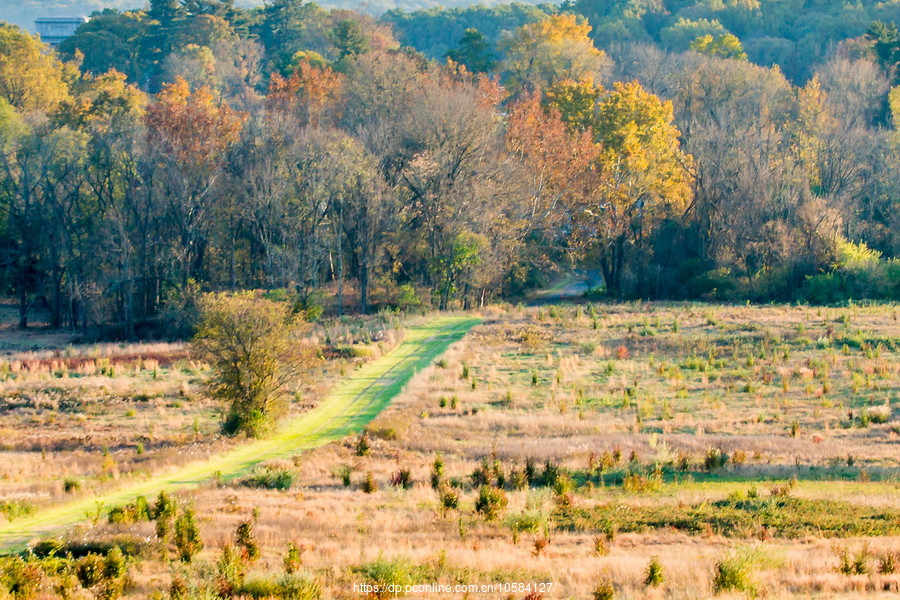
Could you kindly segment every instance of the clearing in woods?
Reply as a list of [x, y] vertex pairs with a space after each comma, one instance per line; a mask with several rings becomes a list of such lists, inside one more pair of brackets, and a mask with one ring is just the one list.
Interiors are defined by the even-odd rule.
[[288, 456], [326, 444], [360, 430], [379, 414], [402, 389], [415, 373], [428, 365], [482, 320], [469, 316], [446, 316], [410, 330], [402, 343], [382, 358], [365, 365], [346, 379], [315, 409], [288, 422], [273, 437], [249, 443], [206, 460], [189, 465], [172, 472], [127, 485], [110, 493], [81, 499], [42, 511], [37, 514], [0, 526], [0, 549], [8, 551], [23, 548], [30, 540], [78, 523], [100, 509], [128, 501], [137, 496], [197, 485], [216, 477], [230, 479], [244, 474], [262, 461]]

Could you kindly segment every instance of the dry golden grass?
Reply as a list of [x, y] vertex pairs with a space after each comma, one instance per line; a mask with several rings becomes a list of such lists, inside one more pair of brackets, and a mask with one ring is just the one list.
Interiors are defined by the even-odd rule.
[[[255, 531], [263, 556], [250, 567], [253, 572], [279, 573], [288, 543], [303, 545], [303, 564], [324, 587], [326, 597], [355, 598], [351, 586], [364, 578], [352, 569], [375, 560], [401, 557], [440, 582], [554, 581], [556, 589], [545, 598], [590, 598], [599, 581], [613, 581], [618, 598], [744, 598], [745, 593], [714, 593], [715, 565], [731, 551], [753, 548], [757, 555], [749, 576], [760, 595], [770, 598], [900, 598], [900, 574], [877, 574], [878, 556], [900, 551], [900, 328], [895, 307], [816, 308], [779, 306], [746, 307], [633, 303], [607, 306], [495, 307], [482, 325], [412, 381], [402, 395], [370, 426], [370, 453], [358, 457], [354, 438], [311, 452], [280, 466], [299, 471], [295, 486], [284, 492], [232, 486], [203, 488], [181, 499], [196, 506], [205, 545], [198, 564], [213, 565], [222, 546], [232, 541], [238, 523], [258, 515]], [[614, 507], [623, 518], [650, 510], [680, 511], [745, 497], [754, 487], [763, 498], [783, 486], [792, 502], [883, 511], [889, 535], [863, 536], [834, 532], [789, 534], [787, 527], [728, 529], [712, 522], [693, 530], [671, 526], [620, 532], [607, 542], [605, 527], [567, 528], [558, 494], [544, 486], [506, 490], [509, 503], [499, 521], [487, 522], [473, 510], [478, 490], [469, 477], [486, 459], [500, 461], [508, 476], [531, 457], [541, 470], [547, 460], [570, 472], [577, 485], [570, 499], [575, 510]], [[149, 558], [133, 568], [131, 597], [142, 598], [169, 586], [169, 566]], [[445, 461], [445, 479], [460, 495], [459, 509], [444, 511], [428, 480], [437, 454]], [[837, 570], [841, 548], [855, 554], [868, 547], [867, 574], [844, 575]], [[659, 483], [647, 491], [630, 491], [619, 482], [627, 470], [650, 477], [658, 464]], [[93, 537], [126, 531], [152, 538], [152, 524], [121, 526], [102, 525], [87, 532]], [[514, 536], [506, 517], [533, 514], [543, 523]], [[724, 467], [710, 471], [702, 467], [709, 447], [721, 449], [732, 458]], [[644, 585], [650, 557], [659, 557], [664, 583], [655, 589]], [[173, 372], [162, 378], [170, 391], [195, 382], [189, 374]], [[390, 479], [401, 469], [409, 469], [414, 484], [407, 490], [391, 486]], [[591, 466], [615, 452], [623, 457], [600, 476]], [[31, 452], [33, 465], [24, 470], [36, 479], [52, 477]], [[379, 488], [370, 495], [359, 489], [368, 472]], [[113, 402], [102, 409], [102, 418], [115, 422]], [[339, 473], [349, 467], [351, 484], [345, 488]], [[509, 594], [475, 595], [469, 597], [506, 598]], [[72, 471], [90, 467], [73, 461]]]

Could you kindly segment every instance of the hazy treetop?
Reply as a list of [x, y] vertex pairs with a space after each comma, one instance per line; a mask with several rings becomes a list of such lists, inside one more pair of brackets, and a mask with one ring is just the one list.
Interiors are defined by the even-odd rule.
[[[0, 19], [34, 31], [34, 19], [52, 16], [72, 16], [89, 15], [93, 12], [108, 8], [123, 10], [142, 8], [147, 4], [146, 0], [22, 0], [14, 2], [0, 2]], [[325, 0], [316, 3], [326, 8], [345, 8], [378, 15], [390, 9], [398, 8], [410, 11], [438, 6], [466, 6], [475, 4], [492, 5], [504, 3], [509, 0], [365, 0], [361, 2], [350, 0]], [[235, 0], [239, 7], [261, 6], [265, 0]], [[535, 0], [521, 0], [527, 3], [539, 3]]]

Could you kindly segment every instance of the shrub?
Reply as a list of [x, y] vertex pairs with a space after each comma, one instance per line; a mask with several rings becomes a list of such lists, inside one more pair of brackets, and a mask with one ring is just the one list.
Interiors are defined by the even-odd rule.
[[213, 368], [208, 383], [210, 394], [228, 406], [222, 430], [229, 434], [244, 433], [251, 436], [260, 436], [271, 428], [278, 417], [286, 411], [286, 396], [305, 363], [305, 354], [293, 336], [295, 321], [288, 304], [256, 298], [253, 293], [226, 294], [206, 294], [200, 303], [202, 316], [193, 342], [193, 351]]
[[593, 600], [614, 600], [616, 595], [614, 586], [610, 581], [606, 580], [598, 584], [593, 591], [592, 596]]
[[725, 466], [729, 460], [729, 456], [720, 449], [716, 448], [708, 448], [704, 461], [704, 468], [708, 471], [713, 471]]
[[628, 492], [637, 494], [654, 492], [660, 488], [661, 482], [661, 477], [657, 476], [647, 476], [640, 473], [630, 473], [625, 475], [622, 485], [624, 490]]
[[753, 580], [753, 571], [759, 566], [774, 562], [758, 549], [742, 548], [723, 557], [716, 565], [714, 573], [713, 586], [716, 594], [724, 592], [741, 592], [753, 595], [757, 593], [756, 584]]
[[73, 477], [66, 477], [63, 482], [63, 488], [65, 493], [70, 494], [78, 492], [81, 488], [81, 482], [77, 479]]
[[459, 497], [457, 493], [449, 489], [440, 491], [440, 499], [441, 507], [443, 511], [459, 509]]
[[281, 490], [282, 491], [290, 489], [293, 485], [296, 474], [293, 470], [281, 467], [259, 466], [250, 475], [242, 479], [240, 483], [247, 487]]
[[869, 573], [869, 569], [868, 562], [871, 554], [867, 545], [864, 545], [861, 549], [852, 556], [847, 548], [842, 548], [838, 550], [839, 563], [837, 569], [838, 572], [845, 575], [864, 575]]
[[664, 581], [664, 576], [662, 566], [657, 557], [652, 557], [646, 569], [646, 576], [644, 581], [645, 585], [652, 587], [659, 587]]
[[[108, 513], [108, 522], [112, 524], [131, 524], [143, 520], [147, 520], [138, 515], [133, 504], [127, 504], [125, 505], [111, 508]], [[149, 517], [149, 513], [145, 516]]]
[[352, 467], [348, 465], [343, 465], [337, 469], [337, 477], [341, 480], [343, 487], [349, 487], [352, 482]]
[[252, 521], [245, 521], [240, 523], [236, 529], [235, 538], [235, 545], [239, 548], [244, 559], [251, 561], [257, 559], [260, 555], [260, 551], [255, 539]]
[[355, 452], [357, 456], [365, 456], [369, 454], [371, 447], [368, 436], [367, 432], [362, 432], [357, 439], [355, 446]]
[[8, 590], [13, 598], [17, 600], [26, 600], [32, 598], [40, 589], [44, 579], [44, 574], [38, 565], [32, 562], [28, 562], [17, 556], [11, 557], [0, 557], [0, 590]]
[[399, 310], [405, 311], [421, 305], [422, 301], [413, 286], [409, 284], [403, 284], [398, 287], [396, 297], [396, 305]]
[[895, 573], [897, 569], [898, 555], [892, 552], [887, 552], [879, 557], [878, 573], [881, 574], [886, 575]]
[[533, 548], [531, 554], [535, 557], [539, 557], [550, 543], [549, 539], [545, 537], [541, 537], [534, 540], [533, 544]]
[[486, 458], [484, 458], [480, 466], [476, 468], [470, 476], [473, 486], [477, 487], [490, 484], [492, 477], [490, 466]]
[[91, 554], [108, 555], [114, 547], [118, 548], [124, 556], [137, 556], [148, 548], [148, 543], [144, 538], [131, 535], [118, 535], [100, 540], [64, 541], [60, 539], [51, 539], [43, 540], [34, 545], [32, 551], [37, 557], [44, 558], [52, 556], [68, 556], [74, 558], [79, 558]]
[[252, 598], [278, 598], [284, 600], [318, 600], [322, 598], [322, 590], [318, 583], [309, 574], [296, 574], [292, 575], [284, 575], [276, 579], [260, 575], [256, 575], [247, 578], [239, 588], [238, 594]]
[[298, 546], [293, 543], [289, 543], [283, 562], [284, 570], [288, 575], [293, 574], [298, 571], [302, 565], [302, 555], [304, 548], [303, 546]]
[[445, 465], [442, 458], [439, 454], [434, 461], [430, 479], [431, 487], [436, 490], [440, 487], [445, 471]]
[[364, 479], [360, 484], [360, 488], [364, 493], [369, 494], [375, 493], [378, 489], [378, 486], [374, 479], [373, 474], [368, 471]]
[[128, 565], [126, 557], [119, 546], [113, 546], [106, 555], [103, 568], [104, 578], [110, 580], [121, 578], [126, 574]]
[[479, 494], [475, 503], [475, 510], [482, 515], [488, 521], [495, 520], [505, 509], [508, 503], [508, 500], [504, 491], [485, 485], [479, 489]]
[[373, 585], [377, 586], [377, 591], [372, 593], [370, 597], [381, 599], [388, 598], [394, 594], [386, 590], [390, 587], [397, 587], [402, 588], [413, 582], [412, 569], [408, 561], [402, 557], [391, 560], [380, 558], [375, 561], [367, 563], [355, 568], [354, 571], [360, 574]]
[[413, 483], [410, 469], [403, 468], [391, 475], [390, 484], [395, 487], [401, 487], [404, 489], [410, 489]]
[[13, 520], [20, 517], [30, 515], [34, 510], [34, 506], [27, 502], [18, 500], [8, 501], [0, 500], [0, 513], [4, 514], [9, 521]]
[[524, 473], [525, 478], [528, 483], [537, 483], [537, 471], [535, 461], [533, 457], [527, 457], [525, 462]]
[[276, 581], [272, 578], [261, 575], [255, 575], [247, 578], [240, 587], [238, 593], [239, 595], [257, 599], [264, 598], [274, 598], [280, 596], [280, 590]]
[[231, 545], [225, 545], [216, 564], [216, 585], [219, 595], [227, 598], [233, 596], [243, 585], [245, 574], [245, 566], [241, 556], [241, 552], [237, 550]]
[[509, 482], [510, 487], [515, 490], [522, 490], [528, 486], [528, 479], [523, 469], [513, 469], [510, 471]]
[[174, 540], [180, 559], [184, 562], [191, 562], [192, 558], [202, 550], [203, 544], [193, 509], [189, 508], [181, 513], [175, 520], [174, 533]]
[[555, 485], [560, 475], [560, 469], [553, 462], [548, 460], [545, 465], [544, 469], [539, 478], [540, 485], [551, 487]]
[[324, 596], [321, 587], [312, 576], [305, 574], [295, 574], [284, 575], [278, 580], [279, 596], [284, 600], [319, 600]]
[[172, 517], [176, 514], [177, 506], [176, 501], [169, 496], [165, 491], [161, 491], [158, 496], [157, 499], [152, 508], [148, 511], [148, 515], [154, 520], [167, 519]]
[[521, 533], [538, 533], [546, 522], [545, 516], [540, 511], [530, 511], [521, 513], [510, 515], [504, 520], [504, 524], [509, 528], [513, 535], [514, 544], [518, 542], [518, 538]]
[[76, 576], [83, 588], [90, 588], [102, 582], [104, 578], [105, 564], [104, 558], [100, 555], [96, 554], [90, 554], [77, 560], [74, 570]]

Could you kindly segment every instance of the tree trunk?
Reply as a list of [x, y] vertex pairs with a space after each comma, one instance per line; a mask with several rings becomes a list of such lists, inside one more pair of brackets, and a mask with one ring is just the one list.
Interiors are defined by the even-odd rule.
[[361, 314], [366, 314], [368, 310], [368, 297], [369, 273], [368, 258], [366, 254], [360, 257], [359, 282], [359, 310]]
[[27, 273], [24, 268], [20, 268], [17, 280], [17, 292], [19, 311], [19, 318], [18, 329], [27, 329], [28, 325], [28, 311], [27, 292], [26, 288], [27, 282]]

